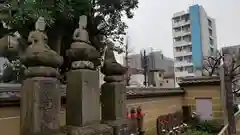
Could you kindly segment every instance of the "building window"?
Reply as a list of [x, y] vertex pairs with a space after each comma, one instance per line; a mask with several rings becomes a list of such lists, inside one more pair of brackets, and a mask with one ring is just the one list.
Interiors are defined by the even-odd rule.
[[176, 48], [176, 52], [181, 52], [182, 51], [182, 47], [176, 47], [175, 50]]
[[183, 57], [177, 57], [175, 58], [176, 62], [178, 62], [183, 61]]
[[213, 55], [214, 53], [214, 49], [212, 48], [210, 48], [210, 55]]
[[166, 80], [166, 83], [168, 83], [168, 80]]
[[161, 79], [162, 75], [162, 74], [160, 73], [158, 74]]
[[212, 36], [212, 31], [213, 30], [209, 29], [209, 35]]
[[183, 67], [177, 67], [176, 70], [178, 72], [183, 72]]
[[175, 33], [176, 32], [180, 32], [181, 31], [181, 27], [176, 27], [178, 28], [174, 28]]
[[180, 22], [180, 17], [175, 17], [174, 19], [173, 17], [173, 22], [176, 23]]
[[160, 83], [160, 86], [162, 86], [162, 83]]
[[192, 52], [192, 46], [190, 45], [186, 46], [184, 46], [183, 49], [185, 52]]
[[190, 25], [184, 25], [186, 26], [182, 26], [182, 31], [186, 32], [190, 32]]
[[183, 35], [183, 40], [187, 42], [191, 42], [191, 35], [185, 35], [184, 37]]
[[178, 42], [181, 41], [181, 37], [176, 37], [175, 39], [174, 37], [174, 42]]
[[210, 45], [213, 45], [213, 39], [211, 38], [209, 38]]
[[208, 24], [211, 28], [212, 26], [212, 22], [209, 18], [208, 20]]
[[189, 66], [185, 67], [186, 71], [189, 73], [193, 73], [193, 66]]
[[188, 63], [192, 63], [192, 56], [190, 55], [188, 56], [184, 56], [184, 60], [188, 62]]
[[184, 20], [186, 22], [190, 20], [189, 14], [186, 14], [181, 17], [183, 21]]

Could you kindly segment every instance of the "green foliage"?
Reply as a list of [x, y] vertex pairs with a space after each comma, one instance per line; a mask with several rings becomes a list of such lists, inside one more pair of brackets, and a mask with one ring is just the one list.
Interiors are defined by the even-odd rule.
[[[8, 3], [9, 6], [4, 8], [0, 10], [0, 14], [9, 11], [9, 17], [5, 18], [3, 21], [7, 23], [7, 25], [11, 27], [11, 30], [16, 30], [22, 35], [28, 35], [28, 32], [34, 29], [34, 24], [37, 19], [41, 16], [45, 18], [47, 25], [51, 28], [55, 27], [59, 29], [67, 30], [75, 28], [78, 24], [79, 16], [84, 14], [88, 16], [88, 30], [91, 36], [95, 36], [99, 40], [110, 40], [118, 42], [123, 44], [123, 39], [121, 36], [125, 34], [125, 30], [127, 26], [121, 19], [125, 16], [132, 19], [133, 15], [132, 9], [137, 8], [138, 0], [22, 0], [17, 4], [13, 5], [13, 4]], [[6, 33], [0, 33], [3, 35], [8, 34]], [[7, 31], [0, 30], [1, 32], [5, 32]]]
[[234, 104], [233, 106], [234, 110], [234, 114], [235, 113], [239, 111], [238, 104]]
[[[47, 25], [46, 32], [48, 36], [48, 44], [53, 50], [58, 51], [64, 57], [66, 57], [65, 51], [69, 48], [72, 41], [72, 35], [75, 29], [78, 28], [79, 18], [80, 15], [86, 15], [88, 18], [88, 23], [87, 30], [89, 34], [89, 38], [92, 44], [96, 49], [102, 53], [104, 48], [109, 41], [112, 41], [116, 43], [114, 47], [115, 51], [122, 53], [123, 47], [123, 37], [127, 28], [127, 26], [123, 20], [124, 17], [131, 18], [133, 17], [133, 10], [138, 7], [138, 0], [18, 0], [20, 1], [14, 0], [16, 2], [11, 4], [9, 1], [4, 4], [8, 5], [0, 8], [0, 14], [7, 15], [3, 18], [1, 15], [1, 20], [7, 24], [10, 28], [9, 29], [3, 28], [0, 23], [0, 38], [7, 35], [7, 34], [11, 34], [17, 31], [22, 36], [19, 40], [20, 44], [20, 48], [25, 49], [27, 44], [27, 39], [30, 31], [34, 30], [35, 22], [40, 16], [44, 17]], [[60, 67], [63, 75], [69, 68], [70, 63], [64, 60], [65, 63]], [[19, 55], [19, 52], [11, 57], [16, 57], [15, 55]], [[57, 48], [61, 48], [61, 50], [55, 49]]]
[[193, 129], [189, 129], [189, 131], [188, 129], [186, 133], [183, 134], [186, 135], [214, 135], [212, 134], [204, 131]]
[[217, 133], [221, 130], [222, 126], [223, 125], [220, 125], [217, 121], [213, 120], [208, 120], [210, 121], [200, 121], [195, 127], [196, 130], [205, 131], [209, 133]]

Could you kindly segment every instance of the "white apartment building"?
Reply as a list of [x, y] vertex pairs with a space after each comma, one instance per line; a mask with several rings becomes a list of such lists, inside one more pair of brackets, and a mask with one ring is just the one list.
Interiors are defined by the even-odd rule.
[[190, 6], [188, 10], [175, 13], [172, 18], [173, 43], [174, 61], [174, 69], [176, 80], [176, 82], [183, 77], [200, 76], [202, 75], [203, 58], [211, 55], [215, 55], [217, 50], [216, 29], [215, 20], [208, 16], [205, 11], [203, 7], [199, 5]]

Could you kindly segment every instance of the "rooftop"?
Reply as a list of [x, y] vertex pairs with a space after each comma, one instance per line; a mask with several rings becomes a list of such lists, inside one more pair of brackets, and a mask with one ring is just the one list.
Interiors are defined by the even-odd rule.
[[220, 77], [218, 76], [200, 76], [198, 77], [192, 77], [184, 78], [181, 80], [180, 81], [178, 84], [180, 85], [178, 86], [182, 86], [197, 85], [195, 84], [202, 85], [207, 85], [216, 84], [220, 84]]

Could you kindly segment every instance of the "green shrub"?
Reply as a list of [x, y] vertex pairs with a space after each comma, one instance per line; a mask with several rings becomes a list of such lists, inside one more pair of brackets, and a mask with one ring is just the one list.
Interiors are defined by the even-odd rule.
[[213, 134], [203, 131], [201, 131], [194, 129], [191, 129], [187, 130], [187, 132], [183, 135], [213, 135]]
[[221, 131], [219, 130], [221, 130], [223, 126], [218, 122], [214, 120], [210, 120], [206, 121], [201, 121], [194, 126], [196, 127], [192, 127], [199, 131], [204, 131], [210, 133], [217, 133]]
[[235, 113], [239, 111], [238, 104], [234, 104], [233, 106], [234, 110], [234, 114]]

